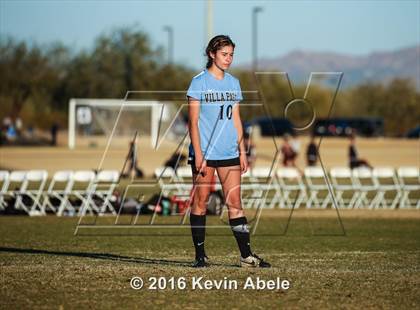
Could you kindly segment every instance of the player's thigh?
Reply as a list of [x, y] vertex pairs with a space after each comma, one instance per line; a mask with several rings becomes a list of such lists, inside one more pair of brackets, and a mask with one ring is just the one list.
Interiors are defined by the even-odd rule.
[[223, 192], [228, 206], [239, 207], [241, 203], [240, 199], [241, 195], [241, 186], [240, 188], [241, 180], [241, 170], [239, 164], [238, 166], [222, 167], [218, 167], [217, 170], [220, 182], [222, 185]]
[[198, 199], [199, 201], [206, 200], [211, 190], [213, 177], [215, 172], [215, 168], [211, 167], [206, 167], [205, 170], [206, 174], [204, 176], [193, 172], [193, 190], [194, 200]]

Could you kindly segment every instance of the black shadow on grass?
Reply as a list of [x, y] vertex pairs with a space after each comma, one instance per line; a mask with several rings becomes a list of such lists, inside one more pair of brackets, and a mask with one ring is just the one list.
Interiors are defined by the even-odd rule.
[[[0, 247], [0, 253], [5, 252], [23, 254], [34, 254], [51, 255], [64, 256], [77, 257], [98, 259], [127, 262], [142, 264], [163, 265], [177, 266], [184, 267], [191, 267], [191, 262], [187, 261], [182, 261], [159, 259], [144, 258], [140, 257], [135, 257], [125, 256], [107, 253], [100, 253], [78, 252], [54, 251], [35, 249], [28, 249], [5, 247]], [[211, 266], [228, 267], [232, 267], [239, 268], [239, 266], [235, 265], [215, 263], [211, 263]]]

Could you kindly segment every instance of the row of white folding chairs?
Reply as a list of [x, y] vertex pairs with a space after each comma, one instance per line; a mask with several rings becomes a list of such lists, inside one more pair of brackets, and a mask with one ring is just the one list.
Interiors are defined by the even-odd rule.
[[[400, 167], [395, 174], [394, 168], [388, 167], [379, 167], [371, 169], [364, 167], [357, 168], [352, 170], [346, 167], [334, 167], [324, 173], [324, 170], [320, 167], [306, 167], [302, 178], [295, 168], [282, 168], [276, 171], [276, 176], [279, 184], [283, 191], [285, 203], [290, 207], [292, 201], [289, 199], [290, 191], [294, 190], [300, 192], [296, 195], [295, 202], [295, 206], [299, 206], [302, 202], [306, 201], [306, 207], [310, 208], [314, 206], [324, 208], [335, 201], [339, 207], [354, 208], [360, 208], [364, 207], [373, 208], [395, 208], [398, 204], [400, 208], [409, 207], [415, 207], [420, 208], [420, 202], [418, 198], [420, 193], [420, 184], [419, 169], [416, 167]], [[415, 197], [410, 197], [410, 193], [417, 192]], [[286, 183], [291, 179], [295, 181], [290, 184]], [[324, 192], [323, 198], [319, 197], [321, 192]], [[350, 195], [350, 197], [346, 199], [345, 194]], [[387, 198], [391, 193], [392, 199]], [[333, 191], [334, 195], [328, 193]]]
[[[242, 197], [242, 202], [245, 208], [257, 207], [259, 204], [272, 209], [277, 203], [282, 207], [287, 207], [292, 204], [290, 195], [293, 190], [297, 189], [296, 185], [292, 185], [285, 181], [280, 187], [276, 179], [270, 178], [270, 167], [261, 167], [253, 169], [252, 173], [249, 171], [242, 175], [242, 182], [241, 187]], [[192, 189], [192, 171], [190, 166], [181, 166], [175, 171], [169, 167], [160, 167], [155, 170], [155, 177], [157, 178], [164, 195], [169, 195], [173, 194], [180, 196], [189, 197]], [[285, 177], [291, 177], [300, 176], [296, 169], [288, 169]], [[215, 186], [215, 190], [223, 189], [217, 176]], [[303, 191], [299, 194], [298, 203], [303, 201], [305, 192], [303, 187]], [[283, 190], [283, 196], [280, 192], [281, 187]]]
[[[285, 201], [279, 193], [279, 187], [276, 182], [270, 182], [269, 175], [269, 168], [262, 168], [254, 169], [252, 174], [250, 171], [242, 175], [242, 182], [241, 186], [242, 196], [242, 202], [245, 208], [249, 208], [256, 207], [258, 203], [264, 203], [264, 205], [268, 198], [263, 196], [267, 193], [274, 191], [274, 197], [270, 197], [269, 208], [273, 208], [276, 203], [284, 204]], [[169, 167], [160, 167], [155, 169], [155, 177], [156, 177], [164, 195], [168, 195], [175, 194], [175, 195], [188, 198], [191, 193], [193, 181], [191, 167], [187, 166], [181, 166], [176, 171]], [[216, 191], [222, 189], [218, 176], [214, 185]], [[290, 196], [290, 190], [288, 194]]]
[[24, 210], [30, 215], [45, 215], [47, 210], [51, 210], [59, 216], [76, 213], [76, 207], [72, 202], [71, 198], [76, 198], [82, 202], [78, 211], [79, 216], [87, 212], [102, 214], [108, 211], [117, 214], [111, 203], [111, 198], [119, 178], [119, 172], [114, 170], [104, 170], [96, 173], [90, 170], [81, 170], [75, 171], [67, 170], [63, 170], [55, 172], [48, 187], [46, 187], [48, 176], [47, 171], [43, 170], [15, 171], [9, 172], [4, 170], [0, 172], [0, 209], [5, 209], [7, 205], [7, 198], [14, 198], [14, 208], [18, 210]]
[[[386, 208], [407, 207], [415, 207], [420, 208], [420, 200], [413, 198], [409, 195], [417, 191], [417, 197], [420, 189], [419, 167], [400, 167], [396, 172], [390, 167], [379, 167], [372, 169], [361, 167], [352, 170], [346, 167], [335, 167], [326, 172], [320, 167], [306, 167], [302, 176], [296, 168], [282, 168], [272, 171], [270, 167], [257, 167], [242, 176], [242, 200], [245, 208], [257, 207], [259, 205], [270, 208], [277, 206], [284, 208], [299, 207], [302, 203], [308, 208], [316, 207], [324, 208], [335, 202], [342, 208], [359, 208], [363, 207], [376, 208], [382, 207]], [[160, 167], [155, 170], [155, 174], [164, 193], [188, 196], [192, 187], [191, 167], [179, 167], [176, 172], [172, 168]], [[216, 188], [221, 188], [220, 184], [216, 182]], [[393, 196], [392, 200], [388, 198], [389, 194]], [[374, 196], [369, 199], [370, 192]], [[333, 196], [328, 193], [334, 192]]]
[[[388, 167], [379, 167], [371, 169], [364, 167], [357, 168], [352, 170], [346, 167], [334, 167], [324, 173], [323, 167], [308, 167], [304, 169], [303, 177], [295, 168], [282, 168], [277, 170], [273, 179], [273, 184], [277, 184], [278, 192], [276, 193], [277, 201], [281, 207], [291, 207], [295, 204], [296, 208], [305, 202], [307, 208], [316, 207], [326, 208], [330, 204], [336, 202], [339, 207], [354, 208], [368, 207], [369, 208], [395, 208], [398, 204], [400, 208], [409, 207], [413, 207], [420, 208], [420, 184], [419, 169], [416, 167], [400, 167], [395, 174], [394, 168]], [[293, 191], [296, 192], [293, 200], [290, 195]], [[417, 194], [414, 198], [409, 196], [413, 193]], [[344, 194], [350, 194], [350, 198], [346, 198]], [[393, 197], [388, 199], [389, 193]], [[329, 195], [331, 191], [335, 195]], [[369, 200], [369, 194], [372, 196]], [[319, 194], [323, 194], [321, 198]]]
[[[193, 187], [193, 182], [192, 178], [193, 178], [191, 167], [187, 166], [180, 166], [176, 171], [170, 167], [159, 167], [155, 169], [154, 174], [157, 179], [161, 189], [162, 189], [163, 195], [167, 195], [166, 196], [174, 194], [178, 196], [183, 196], [188, 197], [190, 194]], [[220, 189], [220, 184], [216, 184], [217, 188]]]
[[[352, 170], [344, 167], [337, 167], [330, 170], [330, 174], [333, 187], [336, 193], [336, 198], [338, 203], [349, 208], [377, 208], [381, 207], [394, 209], [398, 206], [401, 208], [411, 208], [413, 207], [420, 208], [420, 175], [418, 167], [401, 167], [397, 169], [396, 174], [392, 167], [381, 167], [370, 169], [366, 167], [360, 167]], [[347, 192], [349, 196], [347, 199], [342, 198]], [[391, 198], [385, 197], [390, 194], [391, 192]]]

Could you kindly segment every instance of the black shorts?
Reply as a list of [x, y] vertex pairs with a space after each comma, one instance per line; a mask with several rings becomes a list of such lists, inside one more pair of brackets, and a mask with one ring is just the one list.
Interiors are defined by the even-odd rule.
[[[224, 167], [235, 166], [240, 165], [240, 161], [239, 157], [235, 157], [235, 158], [219, 160], [207, 160], [207, 166], [210, 167], [216, 168], [220, 167]], [[195, 162], [195, 157], [189, 157], [188, 162], [192, 167], [194, 173], [198, 173], [198, 171], [196, 171]]]

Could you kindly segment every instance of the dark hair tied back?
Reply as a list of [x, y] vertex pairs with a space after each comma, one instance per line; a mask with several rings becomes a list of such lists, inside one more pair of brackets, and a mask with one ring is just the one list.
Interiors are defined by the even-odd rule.
[[235, 45], [229, 36], [225, 35], [217, 35], [210, 40], [206, 49], [207, 60], [206, 69], [210, 68], [213, 63], [213, 59], [211, 58], [210, 53], [216, 54], [217, 50], [218, 50], [225, 46], [231, 46], [235, 49]]

